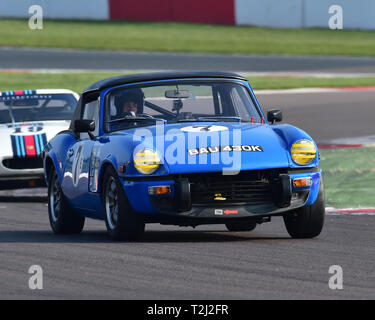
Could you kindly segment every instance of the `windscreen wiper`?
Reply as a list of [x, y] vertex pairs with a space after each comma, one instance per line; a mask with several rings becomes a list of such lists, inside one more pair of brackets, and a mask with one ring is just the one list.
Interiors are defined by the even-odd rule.
[[213, 116], [209, 116], [207, 117], [190, 118], [184, 119], [179, 119], [175, 121], [178, 122], [218, 122], [222, 121], [225, 122], [239, 122], [243, 121], [242, 118], [238, 117], [228, 117], [216, 116], [218, 117]]
[[147, 117], [139, 117], [135, 116], [137, 117], [127, 117], [116, 119], [114, 119], [107, 122], [109, 123], [126, 122], [146, 121], [160, 122], [158, 121], [160, 121], [164, 123], [167, 121], [161, 118]]
[[[207, 120], [196, 118], [188, 118], [186, 119], [180, 119], [172, 121], [168, 121], [171, 122], [205, 122], [209, 121]], [[214, 119], [212, 121], [217, 122], [220, 120]], [[210, 121], [212, 120], [209, 120]]]
[[218, 121], [235, 122], [241, 122], [242, 120], [242, 118], [241, 117], [231, 116], [209, 116], [207, 117], [198, 117], [197, 119], [200, 121], [204, 120], [205, 121]]

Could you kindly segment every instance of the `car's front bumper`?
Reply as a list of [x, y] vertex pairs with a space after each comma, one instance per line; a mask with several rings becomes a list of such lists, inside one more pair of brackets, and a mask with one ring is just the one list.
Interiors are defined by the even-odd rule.
[[[287, 175], [290, 179], [291, 183], [291, 198], [287, 205], [282, 206], [274, 200], [259, 203], [216, 201], [209, 203], [189, 203], [189, 195], [186, 191], [181, 195], [176, 179], [150, 179], [131, 181], [127, 180], [123, 180], [124, 189], [131, 205], [136, 212], [147, 214], [160, 214], [172, 217], [182, 217], [207, 220], [208, 219], [219, 221], [223, 219], [246, 218], [279, 215], [285, 212], [312, 204], [317, 198], [321, 176], [321, 170], [316, 168], [316, 171], [298, 172], [288, 172]], [[149, 195], [149, 187], [154, 187], [157, 186], [169, 186], [171, 191], [169, 195]], [[307, 187], [299, 188], [294, 187], [292, 181], [297, 178], [306, 178], [312, 179], [312, 185]], [[277, 193], [282, 194], [284, 190], [276, 190]]]
[[45, 185], [44, 178], [43, 163], [41, 158], [20, 158], [4, 157], [0, 157], [0, 189], [10, 189], [32, 187], [39, 187]]

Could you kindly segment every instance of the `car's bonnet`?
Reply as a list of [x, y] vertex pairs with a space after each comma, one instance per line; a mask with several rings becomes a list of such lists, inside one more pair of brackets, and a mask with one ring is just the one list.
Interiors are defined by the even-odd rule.
[[249, 170], [273, 168], [288, 167], [289, 163], [286, 144], [267, 124], [262, 125], [258, 124], [222, 122], [186, 123], [168, 124], [164, 126], [153, 126], [122, 131], [133, 136], [135, 141], [135, 145], [140, 143], [139, 135], [148, 135], [148, 139], [143, 140], [142, 144], [157, 150], [164, 160], [171, 174], [181, 173], [208, 172], [226, 170]]
[[11, 140], [15, 137], [36, 136], [46, 136], [40, 139], [41, 147], [43, 147], [43, 141], [48, 141], [54, 137], [58, 133], [69, 128], [69, 121], [62, 120], [60, 121], [48, 121], [26, 122], [21, 122], [13, 124], [12, 123], [4, 124], [0, 124], [0, 138], [2, 142], [2, 150], [0, 151], [0, 155], [5, 156], [11, 156], [16, 153], [16, 150], [13, 150], [14, 147]]

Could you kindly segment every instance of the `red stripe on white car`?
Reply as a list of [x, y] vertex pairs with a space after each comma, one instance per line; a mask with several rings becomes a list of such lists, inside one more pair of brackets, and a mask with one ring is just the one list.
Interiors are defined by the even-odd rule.
[[23, 137], [25, 142], [26, 156], [29, 157], [34, 157], [36, 156], [36, 152], [34, 136], [32, 135], [28, 135], [30, 136], [25, 136]]

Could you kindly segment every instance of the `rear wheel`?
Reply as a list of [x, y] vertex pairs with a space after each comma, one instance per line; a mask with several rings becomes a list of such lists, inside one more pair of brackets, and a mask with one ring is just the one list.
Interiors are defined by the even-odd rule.
[[111, 167], [107, 167], [104, 174], [103, 181], [103, 201], [105, 212], [105, 219], [107, 230], [112, 239], [117, 240], [139, 240], [144, 233], [145, 225], [141, 215], [136, 213], [131, 206], [128, 200], [115, 170]]
[[84, 226], [85, 218], [72, 210], [65, 197], [62, 190], [61, 185], [56, 172], [54, 168], [52, 168], [49, 176], [48, 191], [48, 205], [49, 219], [51, 227], [54, 233], [59, 234], [71, 234], [80, 233]]
[[234, 232], [241, 231], [251, 231], [255, 229], [256, 227], [256, 222], [232, 222], [230, 223], [226, 223], [225, 225], [229, 232], [230, 231]]
[[325, 214], [325, 202], [324, 187], [322, 177], [320, 183], [318, 196], [316, 200], [312, 205], [295, 210], [284, 215], [284, 220], [286, 228], [290, 236], [294, 238], [312, 238], [318, 236], [321, 232], [323, 227]]

